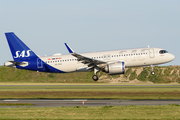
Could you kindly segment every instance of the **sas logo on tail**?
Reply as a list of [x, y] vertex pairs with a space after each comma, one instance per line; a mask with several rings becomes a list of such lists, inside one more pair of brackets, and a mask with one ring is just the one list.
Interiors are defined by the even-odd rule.
[[16, 51], [16, 56], [14, 56], [14, 58], [27, 57], [31, 56], [30, 55], [30, 51], [32, 50], [26, 50], [28, 51], [23, 50], [20, 54], [20, 51]]

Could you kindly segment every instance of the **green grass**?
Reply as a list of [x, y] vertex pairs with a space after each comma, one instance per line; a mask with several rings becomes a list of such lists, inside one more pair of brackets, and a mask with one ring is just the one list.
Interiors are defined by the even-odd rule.
[[43, 98], [50, 99], [180, 99], [180, 86], [106, 86], [104, 85], [100, 86], [94, 85], [96, 86], [92, 86], [86, 85], [88, 86], [1, 86], [0, 93], [0, 99], [45, 99]]
[[154, 106], [132, 106], [134, 105], [126, 106], [113, 106], [93, 107], [82, 107], [78, 106], [74, 107], [59, 107], [33, 108], [29, 107], [23, 108], [0, 108], [0, 119], [164, 119], [162, 120], [169, 119], [180, 119], [180, 106], [175, 104], [173, 105], [168, 105], [164, 106], [160, 105]]
[[[39, 72], [26, 70], [18, 69], [2, 66], [0, 66], [0, 82], [6, 82], [23, 83], [23, 82], [30, 83], [60, 83], [58, 82], [63, 83], [95, 83], [92, 79], [93, 72], [83, 72], [65, 73], [51, 73]], [[9, 75], [10, 74], [12, 75]]]
[[[125, 74], [120, 78], [120, 75], [112, 75], [112, 76], [102, 72], [98, 72], [99, 79], [102, 75], [105, 79], [101, 79], [96, 82], [92, 80], [92, 75], [94, 74], [93, 70], [92, 72], [84, 72], [64, 73], [48, 73], [32, 71], [27, 70], [23, 70], [12, 68], [7, 67], [3, 66], [0, 66], [0, 83], [4, 82], [21, 83], [101, 83], [112, 82], [113, 79], [119, 79], [119, 82], [122, 77], [124, 81], [134, 80], [137, 79], [141, 81], [150, 81], [154, 83], [172, 83], [176, 82], [180, 83], [180, 66], [156, 66], [154, 67], [155, 75], [151, 75], [151, 71], [150, 67], [140, 67], [134, 67], [126, 70]], [[138, 73], [139, 70], [140, 74], [136, 74]]]
[[33, 104], [27, 103], [0, 103], [0, 106], [33, 106]]
[[65, 91], [46, 91], [48, 92], [42, 91], [34, 91], [30, 92], [28, 91], [24, 92], [14, 91], [16, 92], [6, 91], [2, 91], [4, 92], [0, 92], [0, 99], [180, 99], [180, 95], [179, 97], [180, 92], [114, 92], [116, 91], [108, 92], [98, 92], [94, 91], [90, 92], [84, 91], [85, 92]]

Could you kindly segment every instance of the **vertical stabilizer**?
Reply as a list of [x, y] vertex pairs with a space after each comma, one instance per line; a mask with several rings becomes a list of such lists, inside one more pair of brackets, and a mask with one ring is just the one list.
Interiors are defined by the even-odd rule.
[[27, 46], [12, 32], [8, 33], [5, 33], [7, 39], [12, 55], [12, 56], [15, 61], [19, 61], [26, 60], [30, 58], [37, 57], [37, 55]]

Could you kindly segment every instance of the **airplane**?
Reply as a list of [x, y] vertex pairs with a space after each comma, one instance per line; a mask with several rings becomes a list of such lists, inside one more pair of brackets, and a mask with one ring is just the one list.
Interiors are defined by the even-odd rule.
[[160, 48], [155, 48], [151, 47], [143, 48], [125, 49], [121, 50], [106, 51], [96, 52], [83, 53], [79, 54], [73, 51], [69, 45], [65, 43], [65, 45], [70, 54], [66, 55], [56, 54], [52, 56], [46, 56], [42, 57], [37, 55], [27, 46], [12, 32], [8, 32], [10, 33], [5, 33], [14, 61], [7, 61], [4, 65], [4, 66], [13, 67], [20, 69], [32, 70], [35, 71], [39, 72], [62, 73], [74, 72], [89, 71], [94, 71], [94, 76], [93, 74], [92, 79], [95, 81], [99, 80], [98, 79], [97, 72], [102, 71], [109, 74], [109, 75], [120, 74], [124, 74], [125, 72], [125, 68], [134, 67], [147, 66], [151, 66], [151, 74], [154, 75], [155, 73], [153, 69], [153, 66], [169, 62], [175, 59], [174, 55], [169, 53], [165, 50]]

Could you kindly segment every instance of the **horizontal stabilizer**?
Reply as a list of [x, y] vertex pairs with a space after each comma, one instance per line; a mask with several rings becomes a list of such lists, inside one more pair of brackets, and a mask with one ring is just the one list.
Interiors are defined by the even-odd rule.
[[4, 66], [11, 67], [22, 66], [23, 67], [28, 66], [28, 62], [21, 62], [13, 61], [9, 61], [5, 63], [4, 62]]

